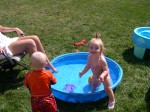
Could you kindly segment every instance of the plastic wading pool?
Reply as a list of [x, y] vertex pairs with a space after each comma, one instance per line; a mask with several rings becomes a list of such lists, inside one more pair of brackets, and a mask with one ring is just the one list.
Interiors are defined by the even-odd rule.
[[[56, 84], [51, 86], [53, 94], [57, 98], [64, 101], [76, 103], [77, 102], [83, 103], [86, 102], [93, 102], [101, 99], [107, 96], [108, 95], [104, 92], [104, 88], [102, 83], [95, 93], [89, 93], [91, 89], [91, 87], [88, 82], [88, 78], [92, 73], [90, 69], [81, 79], [78, 75], [81, 70], [83, 69], [87, 62], [87, 57], [89, 53], [87, 52], [75, 52], [77, 53], [72, 53], [61, 55], [53, 59], [51, 62], [59, 71], [56, 73], [54, 73], [55, 78], [56, 76], [57, 82]], [[112, 89], [116, 88], [121, 81], [123, 76], [123, 72], [121, 67], [116, 62], [111, 59], [107, 57], [105, 57], [107, 61], [110, 72]]]

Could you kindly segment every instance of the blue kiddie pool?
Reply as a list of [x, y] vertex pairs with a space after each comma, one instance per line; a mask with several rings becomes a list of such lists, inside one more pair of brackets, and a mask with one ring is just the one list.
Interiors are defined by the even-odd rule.
[[[89, 53], [87, 52], [75, 52], [77, 53], [72, 53], [61, 55], [53, 59], [51, 62], [59, 71], [60, 72], [54, 73], [54, 75], [57, 79], [57, 83], [56, 84], [51, 86], [54, 96], [59, 99], [64, 101], [76, 103], [77, 102], [83, 103], [88, 102], [93, 102], [101, 99], [107, 96], [105, 92], [104, 93], [104, 88], [102, 84], [100, 86], [98, 90], [94, 93], [90, 93], [91, 87], [88, 82], [88, 78], [92, 73], [90, 69], [81, 79], [78, 75], [81, 70], [83, 70], [83, 69], [87, 63], [87, 57]], [[110, 72], [112, 89], [116, 88], [121, 81], [123, 76], [123, 72], [121, 67], [114, 61], [111, 59], [107, 57], [105, 57], [108, 63], [109, 68]]]
[[135, 29], [133, 34], [132, 39], [134, 43], [134, 54], [137, 58], [142, 59], [143, 59], [146, 49], [150, 49], [150, 27], [140, 27]]

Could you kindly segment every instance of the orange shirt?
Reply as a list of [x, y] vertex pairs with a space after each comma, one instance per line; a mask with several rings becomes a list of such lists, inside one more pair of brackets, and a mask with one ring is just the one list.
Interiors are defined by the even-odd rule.
[[54, 76], [50, 71], [46, 70], [33, 70], [35, 71], [31, 71], [26, 74], [24, 82], [24, 86], [27, 86], [30, 90], [32, 96], [42, 96], [46, 95], [51, 94], [51, 92], [50, 88], [51, 84], [55, 84], [57, 82], [55, 77]]

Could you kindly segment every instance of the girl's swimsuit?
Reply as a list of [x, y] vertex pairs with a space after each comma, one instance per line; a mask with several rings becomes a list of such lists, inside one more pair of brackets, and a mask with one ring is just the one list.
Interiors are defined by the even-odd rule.
[[[97, 63], [93, 63], [93, 61], [91, 60], [89, 60], [89, 64], [91, 69], [93, 73], [93, 79], [92, 77], [93, 86], [97, 86], [98, 87], [99, 86], [101, 82], [99, 80], [99, 74], [101, 74], [103, 69], [101, 65], [101, 56], [102, 56], [104, 55], [99, 55], [99, 58]], [[108, 71], [108, 75], [107, 76], [109, 75], [109, 69]]]

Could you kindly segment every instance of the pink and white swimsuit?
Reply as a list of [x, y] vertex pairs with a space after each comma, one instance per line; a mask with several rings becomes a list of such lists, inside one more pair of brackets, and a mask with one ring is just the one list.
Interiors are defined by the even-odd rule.
[[[99, 77], [101, 73], [102, 75], [103, 69], [101, 63], [101, 57], [104, 55], [99, 55], [99, 58], [97, 63], [92, 62], [91, 58], [90, 60], [89, 58], [89, 64], [91, 69], [93, 73], [93, 75], [92, 82], [94, 83], [92, 83], [94, 87], [95, 85], [97, 87], [103, 82], [99, 81]], [[109, 69], [108, 71], [108, 75], [107, 76], [109, 75]]]

